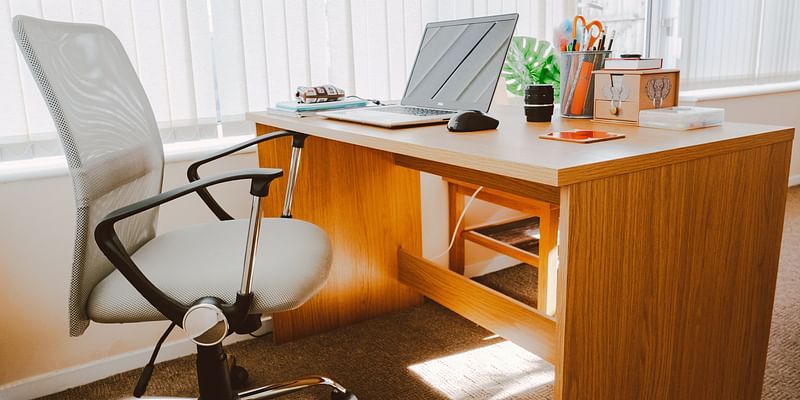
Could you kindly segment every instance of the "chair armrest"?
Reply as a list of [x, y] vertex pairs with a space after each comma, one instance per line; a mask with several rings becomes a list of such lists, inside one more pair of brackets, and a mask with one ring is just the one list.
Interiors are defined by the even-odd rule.
[[[103, 253], [144, 298], [169, 319], [182, 327], [182, 319], [189, 307], [168, 296], [150, 281], [133, 261], [115, 231], [114, 224], [119, 221], [127, 218], [188, 194], [217, 184], [231, 181], [247, 179], [251, 180], [251, 187], [250, 191], [254, 196], [263, 197], [267, 195], [270, 182], [283, 175], [283, 171], [279, 169], [244, 169], [197, 180], [191, 183], [134, 203], [116, 210], [108, 214], [97, 226], [94, 233], [96, 242]], [[228, 312], [234, 311], [229, 308]]]
[[[199, 167], [205, 164], [262, 142], [288, 136], [293, 136], [293, 146], [298, 147], [302, 147], [302, 143], [308, 135], [290, 131], [282, 130], [262, 135], [214, 153], [202, 159], [194, 161], [187, 169], [187, 177], [191, 183], [200, 179], [198, 171]], [[222, 208], [218, 202], [214, 199], [206, 188], [200, 188], [197, 193], [213, 213], [221, 220], [232, 220], [234, 218]]]

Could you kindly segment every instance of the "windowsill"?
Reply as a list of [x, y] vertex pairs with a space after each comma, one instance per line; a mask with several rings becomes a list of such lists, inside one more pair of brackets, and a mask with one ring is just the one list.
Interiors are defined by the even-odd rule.
[[754, 85], [738, 86], [696, 90], [688, 91], [680, 91], [680, 103], [696, 103], [705, 101], [746, 97], [800, 91], [800, 81], [795, 81], [791, 82], [785, 82]]
[[[5, 183], [23, 180], [29, 180], [65, 176], [69, 174], [65, 156], [54, 156], [15, 161], [8, 161], [0, 163], [0, 183]], [[224, 149], [252, 138], [252, 136], [238, 136], [164, 144], [165, 163], [171, 163], [196, 160], [214, 152]], [[238, 154], [255, 152], [257, 146], [251, 146], [237, 153]]]

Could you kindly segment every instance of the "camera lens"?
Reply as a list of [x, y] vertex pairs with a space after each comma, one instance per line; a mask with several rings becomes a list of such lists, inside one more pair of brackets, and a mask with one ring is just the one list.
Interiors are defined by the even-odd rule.
[[554, 90], [552, 85], [548, 84], [533, 84], [526, 86], [524, 99], [525, 105], [525, 113], [528, 122], [550, 122], [553, 112]]

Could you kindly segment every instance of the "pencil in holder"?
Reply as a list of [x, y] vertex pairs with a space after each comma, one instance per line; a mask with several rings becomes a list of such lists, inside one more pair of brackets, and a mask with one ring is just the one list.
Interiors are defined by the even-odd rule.
[[594, 103], [594, 81], [592, 71], [602, 69], [605, 59], [610, 55], [611, 51], [574, 51], [561, 53], [561, 65], [560, 74], [561, 90], [560, 95], [561, 103], [560, 107], [562, 116], [569, 118], [592, 118]]

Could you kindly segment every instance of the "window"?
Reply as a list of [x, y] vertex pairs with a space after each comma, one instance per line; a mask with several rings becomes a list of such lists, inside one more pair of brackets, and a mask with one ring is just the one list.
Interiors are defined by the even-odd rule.
[[614, 47], [616, 51], [647, 53], [648, 48], [651, 56], [664, 58], [666, 66], [681, 68], [681, 88], [690, 89], [800, 80], [800, 30], [795, 28], [794, 21], [800, 19], [800, 3], [795, 0], [598, 0], [579, 4], [579, 8], [607, 21], [610, 29], [616, 29], [618, 38]]
[[216, 137], [219, 115], [216, 109], [209, 10], [205, 1], [100, 0], [71, 1], [67, 0], [0, 0], [0, 85], [2, 92], [0, 99], [0, 161], [61, 154], [61, 150], [50, 115], [26, 64], [15, 43], [10, 19], [15, 15], [22, 14], [54, 20], [95, 23], [107, 26], [119, 37], [147, 93], [165, 142]]
[[271, 104], [292, 98], [295, 86], [331, 83], [341, 87], [348, 93], [371, 98], [400, 98], [425, 24], [430, 21], [513, 12], [521, 15], [515, 34], [550, 38], [554, 22], [563, 19], [561, 6], [555, 7], [554, 0], [135, 0], [0, 0], [0, 141], [0, 161], [60, 154], [61, 150], [51, 119], [25, 63], [16, 47], [11, 30], [11, 17], [23, 14], [55, 20], [96, 23], [109, 27], [121, 40], [138, 73], [150, 100], [165, 143], [253, 133], [253, 126], [243, 120], [245, 112], [264, 110]]
[[603, 23], [609, 36], [613, 30], [615, 36], [612, 49], [616, 55], [624, 52], [641, 53], [644, 46], [646, 0], [601, 0], [592, 2], [578, 2], [579, 13], [585, 16], [589, 21], [597, 19]]

